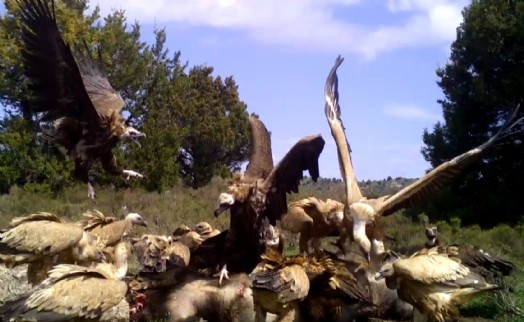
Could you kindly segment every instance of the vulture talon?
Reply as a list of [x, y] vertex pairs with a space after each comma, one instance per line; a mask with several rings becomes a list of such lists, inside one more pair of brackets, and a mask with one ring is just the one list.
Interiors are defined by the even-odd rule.
[[126, 180], [129, 181], [131, 177], [132, 178], [143, 178], [143, 175], [135, 171], [131, 170], [123, 170], [123, 174], [126, 176]]
[[87, 194], [89, 199], [91, 199], [94, 203], [95, 201], [96, 194], [93, 186], [89, 183], [87, 184], [88, 190], [88, 194]]
[[219, 286], [221, 286], [223, 278], [224, 279], [229, 280], [229, 278], [227, 268], [227, 264], [223, 266], [223, 267], [219, 273], [212, 275], [215, 277], [219, 276]]

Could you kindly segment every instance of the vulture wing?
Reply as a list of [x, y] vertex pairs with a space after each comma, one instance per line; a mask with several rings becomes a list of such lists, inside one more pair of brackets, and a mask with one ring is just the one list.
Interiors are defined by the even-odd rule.
[[340, 117], [341, 115], [341, 111], [339, 103], [338, 84], [338, 77], [336, 73], [337, 69], [343, 63], [343, 58], [339, 55], [327, 78], [325, 86], [325, 114], [333, 137], [337, 146], [337, 151], [341, 173], [346, 185], [346, 191], [347, 205], [362, 199], [362, 194], [359, 188], [354, 172], [350, 152], [351, 154], [351, 149], [346, 137], [344, 126]]
[[393, 267], [396, 275], [400, 277], [421, 282], [425, 284], [432, 284], [437, 283], [448, 284], [452, 284], [471, 274], [469, 268], [449, 258], [448, 256], [439, 254], [434, 255], [421, 255], [412, 257], [405, 259], [398, 259], [393, 262]]
[[291, 265], [278, 269], [260, 271], [250, 274], [253, 289], [262, 289], [277, 293], [279, 302], [284, 303], [289, 303], [296, 300], [303, 300], [307, 295], [310, 287], [308, 276], [302, 267], [298, 265]]
[[22, 56], [26, 74], [30, 81], [29, 89], [34, 93], [34, 101], [32, 101], [32, 111], [44, 113], [42, 121], [54, 121], [65, 117], [76, 119], [84, 124], [94, 128], [100, 127], [101, 119], [86, 89], [81, 72], [77, 64], [70, 48], [64, 41], [57, 26], [54, 10], [54, 1], [52, 1], [53, 9], [49, 8], [49, 1], [37, 0], [19, 0], [21, 11], [23, 51]]
[[27, 215], [29, 216], [17, 217], [13, 218], [10, 223], [9, 227], [12, 228], [24, 223], [38, 221], [51, 221], [59, 223], [64, 223], [63, 219], [53, 214], [45, 212], [38, 212], [38, 213]]
[[121, 96], [110, 84], [104, 72], [100, 49], [98, 47], [98, 61], [95, 61], [91, 55], [87, 44], [85, 50], [76, 49], [74, 55], [79, 67], [83, 82], [86, 90], [92, 103], [99, 114], [104, 117], [110, 117], [115, 114], [119, 114], [125, 103]]
[[271, 172], [268, 177], [263, 183], [264, 188], [268, 191], [269, 204], [274, 208], [269, 209], [268, 216], [272, 225], [276, 225], [276, 220], [279, 220], [287, 211], [287, 205], [286, 194], [292, 192], [297, 193], [300, 181], [303, 177], [303, 171], [307, 169], [313, 181], [316, 181], [319, 176], [319, 170], [318, 159], [324, 147], [325, 143], [324, 139], [319, 134], [314, 136], [308, 136], [303, 138], [297, 142]]
[[52, 255], [69, 248], [73, 246], [79, 242], [83, 235], [83, 230], [77, 226], [72, 224], [68, 224], [46, 221], [34, 221], [21, 224], [9, 230], [4, 233], [0, 234], [1, 243], [10, 248], [12, 254], [28, 253], [32, 255]]
[[99, 318], [105, 311], [118, 304], [124, 298], [127, 291], [127, 286], [125, 282], [109, 279], [103, 271], [74, 265], [57, 265], [50, 272], [50, 276], [34, 290], [22, 297], [4, 304], [0, 311], [6, 321], [14, 317], [44, 321], [68, 321], [76, 317], [91, 319]]
[[105, 225], [99, 225], [93, 228], [90, 232], [95, 236], [100, 239], [103, 244], [107, 246], [111, 246], [117, 244], [122, 238], [129, 224], [126, 220], [118, 220]]
[[488, 149], [499, 139], [504, 137], [514, 127], [524, 119], [524, 117], [514, 121], [519, 109], [520, 105], [514, 110], [504, 124], [496, 134], [483, 144], [460, 155], [449, 161], [443, 163], [410, 185], [404, 188], [395, 194], [386, 198], [376, 211], [383, 216], [390, 215], [399, 210], [421, 202], [437, 194], [443, 186], [447, 184], [463, 171], [465, 167], [475, 161], [479, 160]]
[[89, 210], [82, 215], [86, 218], [76, 223], [80, 226], [86, 231], [91, 231], [97, 227], [106, 225], [111, 223], [117, 221], [116, 217], [109, 216], [105, 216], [104, 214], [99, 211], [95, 210]]
[[257, 117], [251, 116], [248, 118], [251, 130], [251, 153], [249, 163], [244, 174], [244, 181], [254, 181], [259, 178], [265, 179], [270, 173], [273, 168], [273, 163], [270, 134], [262, 121]]

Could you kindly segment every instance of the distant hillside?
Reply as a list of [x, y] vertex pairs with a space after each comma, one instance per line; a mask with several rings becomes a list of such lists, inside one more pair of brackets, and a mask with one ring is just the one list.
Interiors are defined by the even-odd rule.
[[[312, 181], [310, 177], [303, 178], [300, 188], [299, 186], [300, 191], [298, 195], [290, 195], [289, 197], [294, 200], [309, 196], [315, 196], [322, 199], [329, 198], [340, 200], [344, 200], [344, 184], [341, 179], [331, 178], [319, 178], [316, 183]], [[418, 179], [415, 178], [405, 178], [399, 177], [395, 178], [390, 177], [380, 180], [371, 180], [359, 181], [358, 183], [363, 195], [369, 198], [373, 198], [395, 193]]]

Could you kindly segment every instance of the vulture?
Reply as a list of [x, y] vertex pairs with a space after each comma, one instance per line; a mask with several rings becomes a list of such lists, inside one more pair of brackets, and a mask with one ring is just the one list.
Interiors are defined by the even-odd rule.
[[463, 264], [469, 267], [469, 268], [489, 281], [493, 281], [503, 276], [508, 276], [517, 268], [514, 264], [508, 261], [498, 258], [493, 257], [482, 249], [471, 245], [456, 245], [458, 244], [445, 245], [441, 244], [438, 238], [438, 230], [436, 226], [432, 226], [425, 229], [427, 237], [426, 248], [418, 252], [419, 254], [424, 252], [428, 249], [436, 249], [438, 253], [446, 254], [451, 257], [457, 258]]
[[291, 260], [287, 262], [273, 263], [265, 253], [262, 257], [262, 261], [249, 276], [251, 281], [251, 285], [255, 310], [255, 321], [260, 322], [265, 322], [267, 312], [272, 313], [277, 315], [279, 321], [286, 320], [292, 320], [296, 313], [295, 311], [299, 304], [308, 294], [310, 286], [309, 278], [306, 271], [307, 267], [304, 267], [304, 258], [299, 258], [295, 261]]
[[125, 298], [127, 291], [127, 286], [125, 282], [118, 279], [118, 275], [113, 268], [106, 266], [86, 267], [68, 264], [55, 265], [50, 271], [48, 278], [28, 293], [16, 299], [4, 303], [0, 310], [0, 315], [4, 321], [24, 320], [37, 321], [88, 321], [99, 320], [103, 313], [117, 305]]
[[172, 237], [146, 234], [140, 238], [132, 239], [132, 245], [133, 251], [142, 267], [140, 272], [164, 272], [174, 267], [184, 268], [189, 264], [190, 256], [190, 249], [185, 245], [179, 242], [174, 241]]
[[209, 223], [205, 222], [199, 222], [201, 223], [197, 223], [193, 229], [193, 231], [194, 231], [200, 235], [204, 240], [217, 235], [221, 232], [217, 229], [213, 229], [211, 225]]
[[435, 320], [439, 322], [444, 322], [448, 319], [458, 320], [460, 318], [459, 307], [479, 294], [501, 289], [499, 285], [487, 283], [482, 276], [476, 273], [467, 266], [450, 258], [447, 254], [439, 253], [435, 247], [422, 254], [416, 254], [409, 258], [404, 259], [400, 258], [384, 264], [374, 277], [378, 280], [384, 278], [389, 289], [397, 289], [399, 298], [413, 305], [414, 309], [413, 316], [413, 321], [420, 321]]
[[301, 139], [292, 147], [278, 164], [274, 168], [272, 159], [270, 135], [264, 124], [256, 117], [250, 115], [249, 120], [251, 131], [251, 153], [249, 163], [243, 176], [233, 180], [225, 192], [220, 194], [217, 207], [214, 212], [215, 216], [229, 209], [231, 214], [229, 228], [225, 236], [225, 241], [219, 263], [221, 269], [219, 273], [219, 283], [228, 276], [228, 271], [250, 273], [260, 260], [260, 255], [264, 253], [266, 234], [270, 231], [268, 227], [275, 224], [287, 211], [287, 193], [298, 192], [298, 187], [303, 176], [303, 171], [308, 170], [312, 180], [316, 181], [319, 176], [318, 159], [324, 147], [325, 142], [321, 135], [308, 136]]
[[351, 150], [345, 134], [345, 129], [340, 117], [341, 113], [339, 102], [337, 69], [344, 60], [339, 55], [327, 78], [325, 86], [325, 114], [337, 147], [338, 156], [343, 179], [345, 183], [346, 197], [345, 221], [347, 226], [352, 219], [352, 230], [355, 240], [367, 254], [370, 250], [370, 241], [365, 234], [365, 225], [373, 221], [378, 217], [390, 215], [401, 209], [420, 203], [436, 194], [441, 188], [452, 180], [471, 163], [480, 159], [488, 149], [492, 147], [497, 140], [506, 137], [509, 131], [524, 118], [514, 121], [519, 109], [519, 105], [511, 112], [507, 120], [500, 128], [497, 133], [484, 143], [438, 166], [411, 184], [405, 187], [393, 195], [388, 195], [373, 199], [368, 199], [362, 195], [354, 173], [350, 154]]
[[134, 128], [126, 125], [120, 113], [125, 104], [120, 94], [115, 91], [108, 80], [102, 64], [100, 50], [98, 62], [92, 57], [87, 46], [84, 51], [77, 48], [73, 50], [63, 39], [57, 25], [54, 8], [54, 1], [34, 0], [17, 0], [20, 6], [22, 50], [22, 58], [24, 73], [28, 80], [32, 98], [30, 102], [22, 102], [31, 112], [36, 113], [47, 126], [42, 127], [42, 137], [56, 146], [63, 153], [73, 159], [75, 166], [74, 174], [77, 179], [87, 184], [89, 198], [94, 201], [95, 191], [88, 171], [98, 159], [105, 171], [113, 175], [122, 175], [128, 180], [132, 177], [139, 178], [143, 177], [140, 173], [120, 168], [112, 151], [119, 141], [128, 141], [138, 143], [138, 139], [146, 136]]
[[106, 217], [100, 212], [95, 210], [93, 211], [89, 211], [83, 214], [86, 219], [79, 221], [78, 225], [82, 227], [85, 231], [88, 231], [98, 238], [104, 246], [113, 246], [120, 242], [122, 238], [127, 237], [131, 234], [132, 230], [135, 225], [147, 227], [147, 223], [138, 213], [130, 213], [122, 220], [118, 220], [114, 217]]
[[105, 259], [100, 242], [94, 236], [72, 223], [66, 223], [60, 218], [50, 213], [40, 212], [26, 216], [14, 218], [6, 231], [0, 234], [0, 262], [10, 268], [21, 264], [28, 263], [27, 277], [30, 283], [34, 285], [46, 278], [48, 269], [57, 264], [87, 264], [93, 261], [99, 262]]
[[320, 246], [319, 238], [341, 235], [341, 230], [344, 229], [342, 222], [344, 215], [344, 204], [334, 200], [330, 199], [323, 201], [313, 197], [309, 197], [288, 204], [288, 213], [282, 217], [281, 224], [283, 229], [296, 234], [300, 233], [299, 244], [299, 250], [302, 254], [310, 252], [309, 242], [316, 252]]
[[205, 238], [196, 231], [192, 230], [186, 225], [182, 225], [176, 229], [173, 233], [173, 237], [175, 241], [179, 242], [187, 246], [190, 251], [197, 249], [204, 240], [211, 237]]

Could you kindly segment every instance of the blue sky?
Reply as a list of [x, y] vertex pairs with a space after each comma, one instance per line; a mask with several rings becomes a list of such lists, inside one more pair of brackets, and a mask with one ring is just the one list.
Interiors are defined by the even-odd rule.
[[321, 133], [327, 142], [320, 159], [320, 172], [322, 177], [340, 177], [335, 145], [323, 112], [323, 90], [325, 79], [337, 55], [341, 54], [346, 59], [338, 71], [342, 117], [353, 152], [352, 156], [357, 180], [380, 179], [390, 176], [419, 177], [429, 166], [420, 153], [423, 129], [432, 127], [435, 122], [441, 119], [441, 109], [436, 100], [443, 97], [434, 70], [447, 62], [450, 44], [456, 37], [456, 28], [462, 20], [461, 10], [470, 1], [459, 0], [216, 0], [90, 0], [91, 6], [99, 4], [105, 16], [112, 8], [125, 9], [129, 23], [138, 20], [142, 26], [142, 39], [151, 44], [154, 26], [165, 27], [167, 32], [167, 46], [171, 51], [180, 50], [184, 61], [189, 61], [190, 65], [205, 64], [215, 67], [215, 74], [225, 76], [233, 75], [239, 87], [240, 97], [248, 106], [249, 112], [257, 112], [272, 134], [274, 160], [278, 162], [293, 144], [303, 136]]

